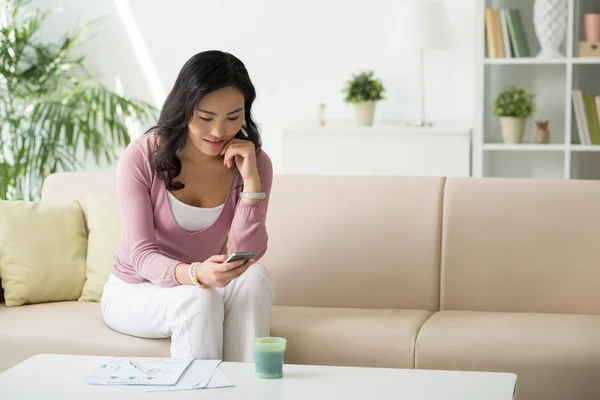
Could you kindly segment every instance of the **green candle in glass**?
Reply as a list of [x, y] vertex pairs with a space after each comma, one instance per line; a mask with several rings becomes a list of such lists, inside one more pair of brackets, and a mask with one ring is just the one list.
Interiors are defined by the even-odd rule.
[[269, 379], [281, 378], [283, 375], [283, 370], [284, 354], [286, 347], [286, 339], [277, 337], [264, 337], [254, 339], [253, 344], [253, 349], [255, 364], [255, 373], [258, 378]]

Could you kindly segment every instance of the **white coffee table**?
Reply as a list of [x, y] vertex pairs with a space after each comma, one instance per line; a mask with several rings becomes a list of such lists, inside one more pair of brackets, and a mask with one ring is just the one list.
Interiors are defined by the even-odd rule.
[[235, 388], [207, 389], [171, 392], [147, 392], [141, 387], [120, 387], [92, 386], [85, 383], [85, 378], [107, 357], [60, 355], [37, 355], [0, 374], [0, 400], [25, 399], [87, 399], [114, 399], [213, 399], [217, 400], [232, 399], [299, 400], [348, 399], [475, 400], [513, 400], [516, 386], [516, 375], [507, 373], [442, 371], [289, 365], [284, 366], [284, 378], [275, 380], [262, 380], [254, 377], [254, 365], [250, 363], [222, 363], [219, 367], [234, 384]]

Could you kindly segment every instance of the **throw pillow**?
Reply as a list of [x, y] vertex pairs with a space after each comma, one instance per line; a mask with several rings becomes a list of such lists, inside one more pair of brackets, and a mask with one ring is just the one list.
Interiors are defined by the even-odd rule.
[[10, 201], [2, 200], [0, 206], [0, 270], [6, 306], [11, 307], [29, 304], [58, 301], [77, 300], [81, 294], [85, 278], [87, 238], [83, 214], [77, 202], [63, 203], [43, 203], [20, 201]]
[[88, 234], [88, 244], [86, 278], [85, 284], [79, 301], [100, 301], [103, 291], [104, 286], [111, 271], [112, 265], [117, 251], [121, 236], [121, 223], [118, 208], [118, 202], [116, 197], [109, 197], [86, 195], [85, 200], [87, 210]]

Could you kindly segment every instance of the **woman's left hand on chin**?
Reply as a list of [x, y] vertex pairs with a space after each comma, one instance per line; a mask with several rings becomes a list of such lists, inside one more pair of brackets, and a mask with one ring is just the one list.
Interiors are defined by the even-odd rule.
[[244, 181], [260, 180], [257, 168], [256, 157], [256, 150], [254, 145], [251, 141], [235, 138], [226, 143], [220, 155], [224, 155], [224, 165], [231, 169], [234, 160], [237, 167]]

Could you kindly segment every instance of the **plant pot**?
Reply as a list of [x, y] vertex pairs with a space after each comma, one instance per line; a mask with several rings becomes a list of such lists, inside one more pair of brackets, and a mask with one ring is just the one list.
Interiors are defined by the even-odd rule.
[[525, 126], [525, 118], [511, 117], [499, 117], [499, 121], [500, 125], [501, 133], [505, 144], [518, 144], [522, 143]]
[[375, 111], [375, 107], [376, 101], [365, 101], [367, 102], [354, 103], [355, 119], [357, 125], [362, 126], [369, 126], [373, 124], [374, 117]]

